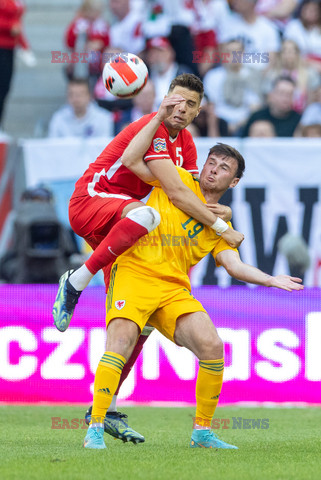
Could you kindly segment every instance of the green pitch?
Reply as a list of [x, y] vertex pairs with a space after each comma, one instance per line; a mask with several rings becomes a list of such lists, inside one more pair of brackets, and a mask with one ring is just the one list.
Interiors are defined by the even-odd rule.
[[[97, 451], [82, 449], [82, 442], [87, 430], [81, 428], [71, 429], [52, 429], [52, 417], [62, 418], [54, 421], [55, 426], [64, 424], [71, 426], [71, 419], [83, 419], [85, 407], [18, 407], [0, 406], [0, 455], [1, 461], [0, 478], [4, 480], [18, 479], [29, 480], [101, 480], [201, 480], [205, 479], [228, 480], [292, 480], [319, 480], [321, 476], [321, 408], [295, 409], [218, 408], [215, 417], [221, 418], [228, 428], [215, 430], [222, 439], [238, 446], [239, 450], [218, 450], [190, 449], [189, 444], [194, 408], [124, 408], [120, 410], [129, 415], [130, 425], [145, 436], [146, 442], [140, 445], [126, 444], [105, 435], [107, 450]], [[243, 426], [253, 426], [253, 419], [268, 419], [268, 429], [232, 428], [235, 417], [240, 425], [240, 417]], [[77, 420], [72, 424], [77, 427]]]

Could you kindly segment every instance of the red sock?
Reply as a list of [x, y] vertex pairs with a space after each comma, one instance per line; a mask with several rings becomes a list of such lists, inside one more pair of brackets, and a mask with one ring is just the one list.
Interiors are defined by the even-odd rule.
[[139, 355], [142, 349], [144, 344], [148, 338], [148, 335], [140, 335], [132, 353], [129, 359], [125, 364], [123, 368], [117, 389], [114, 395], [118, 395], [120, 387], [125, 380], [129, 374]]
[[103, 267], [110, 265], [115, 261], [117, 257], [123, 253], [135, 243], [140, 238], [148, 233], [147, 229], [130, 219], [126, 217], [122, 219], [113, 227], [105, 238], [94, 251], [90, 257], [85, 263], [86, 266], [90, 272], [94, 275]]

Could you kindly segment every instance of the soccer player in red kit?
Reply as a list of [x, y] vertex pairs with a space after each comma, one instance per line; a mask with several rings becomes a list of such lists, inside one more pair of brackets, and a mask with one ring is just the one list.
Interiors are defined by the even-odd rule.
[[75, 306], [82, 291], [89, 283], [91, 279], [101, 268], [104, 270], [106, 289], [108, 288], [110, 268], [118, 256], [125, 251], [144, 235], [156, 228], [160, 221], [159, 212], [139, 201], [151, 191], [152, 187], [139, 179], [139, 170], [132, 171], [128, 161], [125, 167], [122, 162], [122, 156], [128, 144], [145, 125], [151, 125], [155, 133], [152, 141], [144, 156], [144, 160], [148, 163], [152, 177], [158, 178], [165, 192], [176, 206], [206, 225], [210, 226], [224, 237], [231, 246], [238, 246], [243, 239], [243, 235], [229, 228], [227, 224], [206, 207], [180, 179], [173, 164], [183, 167], [192, 173], [199, 173], [196, 164], [197, 154], [191, 135], [185, 128], [198, 115], [203, 94], [203, 84], [199, 78], [191, 74], [182, 74], [171, 82], [168, 95], [163, 101], [158, 112], [147, 115], [131, 124], [118, 134], [78, 181], [70, 201], [69, 210], [70, 223], [75, 233], [83, 237], [94, 251], [85, 264], [75, 271], [68, 271], [60, 279], [58, 292], [53, 309], [55, 324], [59, 331], [64, 331], [68, 328]]
[[[82, 291], [89, 283], [92, 277], [102, 268], [104, 272], [106, 289], [108, 289], [110, 268], [118, 256], [124, 252], [140, 238], [157, 227], [160, 221], [160, 213], [139, 201], [151, 191], [152, 187], [139, 179], [139, 168], [127, 161], [125, 166], [122, 162], [122, 156], [128, 144], [142, 128], [148, 124], [153, 131], [153, 142], [147, 145], [144, 157], [151, 171], [151, 177], [156, 177], [173, 204], [200, 222], [211, 227], [223, 236], [231, 246], [238, 246], [244, 238], [242, 234], [228, 227], [226, 223], [203, 204], [200, 200], [181, 180], [174, 165], [181, 166], [192, 173], [198, 174], [196, 149], [190, 133], [185, 129], [199, 113], [201, 100], [203, 95], [203, 84], [199, 78], [191, 74], [184, 74], [175, 78], [171, 83], [168, 94], [164, 99], [158, 111], [143, 117], [120, 132], [78, 181], [70, 201], [69, 210], [70, 223], [75, 233], [83, 237], [94, 250], [89, 259], [76, 271], [68, 271], [60, 279], [59, 288], [53, 309], [53, 314], [56, 327], [63, 332], [68, 328], [73, 312]], [[127, 361], [128, 370], [137, 357], [146, 337], [142, 336], [137, 346], [133, 361]]]

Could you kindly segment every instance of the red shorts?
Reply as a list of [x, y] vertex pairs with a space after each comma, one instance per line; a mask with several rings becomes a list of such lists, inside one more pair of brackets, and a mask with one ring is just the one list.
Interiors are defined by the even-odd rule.
[[124, 194], [125, 198], [105, 197], [96, 196], [92, 197], [90, 195], [81, 197], [71, 197], [69, 205], [69, 219], [71, 227], [76, 234], [84, 238], [93, 250], [97, 247], [106, 236], [114, 225], [121, 219], [121, 215], [124, 208], [127, 204], [140, 201]]

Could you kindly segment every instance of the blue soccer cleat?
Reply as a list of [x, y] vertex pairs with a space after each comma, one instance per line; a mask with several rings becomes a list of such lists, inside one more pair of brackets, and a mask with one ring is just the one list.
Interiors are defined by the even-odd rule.
[[53, 308], [52, 312], [54, 319], [54, 323], [56, 327], [59, 331], [64, 332], [68, 327], [70, 323], [75, 307], [82, 292], [77, 290], [70, 284], [69, 279], [70, 275], [74, 272], [74, 270], [70, 270], [63, 274], [60, 278], [59, 283], [59, 287], [58, 291]]
[[227, 443], [219, 439], [213, 431], [205, 429], [203, 430], [193, 429], [190, 445], [191, 448], [200, 448], [233, 449], [238, 449], [238, 447]]
[[[128, 426], [126, 419], [127, 419], [127, 415], [119, 412], [107, 412], [104, 421], [104, 431], [110, 435], [116, 438], [120, 439], [124, 442], [133, 442], [134, 444], [141, 443], [145, 442], [145, 438], [140, 434]], [[91, 408], [90, 406], [86, 413], [85, 418], [86, 423], [89, 424], [91, 419], [92, 406]]]
[[88, 429], [83, 445], [84, 448], [95, 449], [105, 449], [106, 447], [103, 436], [104, 430], [102, 427], [92, 427]]

